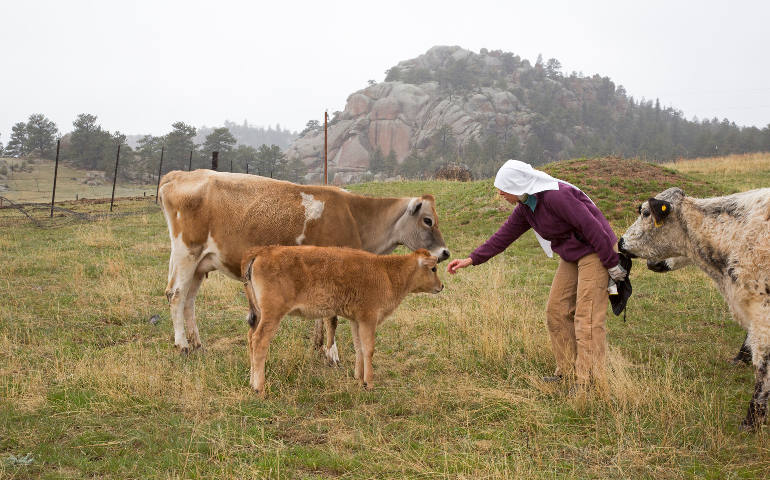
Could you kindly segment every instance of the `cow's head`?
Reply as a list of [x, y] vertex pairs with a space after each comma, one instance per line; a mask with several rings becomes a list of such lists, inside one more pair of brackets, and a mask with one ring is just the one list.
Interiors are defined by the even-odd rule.
[[419, 249], [412, 254], [417, 262], [417, 269], [412, 281], [410, 291], [413, 293], [431, 293], [435, 294], [443, 290], [443, 285], [438, 275], [437, 267], [438, 259], [430, 254], [430, 252], [424, 249]]
[[438, 218], [435, 208], [435, 198], [430, 194], [412, 198], [408, 204], [406, 210], [396, 224], [395, 229], [395, 234], [399, 243], [414, 251], [422, 248], [427, 250], [440, 261], [447, 259], [450, 255], [438, 226]]
[[635, 222], [625, 233], [621, 238], [618, 244], [619, 251], [633, 257], [640, 257], [655, 260], [661, 260], [682, 255], [681, 248], [678, 248], [685, 234], [680, 221], [678, 212], [685, 194], [680, 188], [670, 188], [641, 204], [639, 208], [639, 216]]

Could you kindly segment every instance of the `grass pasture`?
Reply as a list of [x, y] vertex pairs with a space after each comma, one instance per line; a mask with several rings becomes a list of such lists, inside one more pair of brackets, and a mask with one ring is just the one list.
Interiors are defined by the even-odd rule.
[[[46, 202], [50, 203], [51, 199], [54, 173], [54, 161], [39, 159], [28, 165], [29, 171], [10, 171], [8, 178], [0, 182], [8, 186], [9, 190], [0, 194], [17, 203], [26, 202]], [[90, 199], [109, 198], [112, 192], [112, 183], [110, 179], [101, 185], [87, 185], [81, 181], [85, 178], [85, 171], [73, 168], [60, 161], [57, 177], [56, 202], [86, 198]], [[156, 185], [140, 185], [121, 182], [119, 175], [116, 187], [115, 196], [120, 197], [155, 195]], [[1, 158], [9, 165], [20, 164], [21, 160], [14, 158]]]
[[[353, 350], [346, 320], [338, 330], [342, 368], [328, 368], [310, 345], [312, 322], [287, 317], [272, 343], [267, 364], [267, 397], [257, 400], [248, 387], [246, 304], [241, 284], [214, 273], [203, 285], [196, 310], [205, 350], [184, 357], [175, 352], [164, 290], [168, 263], [168, 234], [160, 211], [42, 230], [24, 223], [0, 229], [0, 478], [768, 478], [770, 474], [770, 438], [767, 427], [752, 435], [737, 430], [753, 388], [752, 370], [727, 364], [742, 342], [744, 333], [732, 320], [720, 295], [705, 276], [691, 267], [664, 275], [648, 272], [640, 261], [633, 267], [634, 289], [626, 323], [614, 316], [608, 321], [610, 383], [607, 391], [572, 398], [561, 388], [539, 382], [555, 368], [544, 322], [544, 306], [557, 262], [544, 256], [531, 232], [487, 264], [444, 277], [446, 288], [441, 294], [412, 296], [378, 329], [374, 391], [362, 391], [353, 378]], [[582, 187], [606, 210], [618, 234], [630, 224], [636, 203], [670, 186], [683, 185], [688, 192], [717, 192], [724, 188], [695, 175], [626, 161], [582, 160], [551, 165], [546, 170]], [[414, 195], [429, 192], [436, 195], [442, 231], [454, 257], [464, 255], [495, 231], [511, 209], [496, 198], [491, 181], [461, 183], [432, 181], [355, 185], [350, 190], [375, 195]], [[155, 313], [161, 317], [156, 326], [147, 321]]]
[[687, 174], [699, 179], [704, 180], [719, 186], [727, 193], [742, 191], [770, 186], [770, 152], [762, 153], [736, 154], [722, 157], [686, 159], [666, 164], [666, 167], [674, 169], [679, 172]]

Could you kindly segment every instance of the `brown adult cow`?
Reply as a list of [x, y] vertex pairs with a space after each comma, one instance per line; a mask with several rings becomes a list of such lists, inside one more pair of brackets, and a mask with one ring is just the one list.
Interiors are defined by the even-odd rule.
[[[269, 245], [345, 246], [379, 254], [391, 253], [399, 244], [414, 250], [425, 248], [441, 260], [448, 258], [449, 254], [438, 226], [434, 197], [430, 195], [408, 198], [374, 198], [357, 195], [335, 187], [300, 185], [253, 175], [218, 172], [210, 170], [196, 170], [191, 172], [171, 171], [161, 179], [159, 195], [171, 238], [171, 251], [166, 295], [169, 300], [175, 336], [175, 345], [183, 352], [200, 347], [201, 343], [194, 313], [195, 296], [207, 272], [218, 270], [235, 279], [241, 279], [240, 263], [244, 254], [250, 247]], [[334, 335], [337, 318], [327, 318], [327, 337], [324, 349], [328, 360], [334, 363], [339, 361]], [[316, 328], [316, 343], [320, 345], [322, 326], [319, 319]]]

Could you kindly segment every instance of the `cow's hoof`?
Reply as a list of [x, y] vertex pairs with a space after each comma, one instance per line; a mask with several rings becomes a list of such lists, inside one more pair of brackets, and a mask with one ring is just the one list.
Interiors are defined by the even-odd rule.
[[739, 430], [745, 432], [752, 433], [756, 431], [756, 424], [744, 420], [739, 426]]
[[736, 357], [727, 360], [727, 363], [733, 366], [740, 367], [740, 366], [744, 366], [749, 364], [749, 362], [746, 362], [744, 359]]
[[265, 389], [264, 388], [262, 389], [253, 389], [255, 396], [260, 399], [264, 399], [266, 395]]
[[331, 348], [324, 347], [324, 353], [327, 361], [327, 365], [331, 367], [340, 367], [340, 361], [338, 349], [336, 343], [334, 343]]
[[363, 382], [362, 385], [363, 389], [367, 391], [369, 391], [373, 390], [374, 386], [373, 383], [369, 382]]
[[188, 356], [191, 351], [190, 347], [188, 346], [182, 346], [176, 345], [177, 349], [178, 349], [180, 354], [184, 356]]

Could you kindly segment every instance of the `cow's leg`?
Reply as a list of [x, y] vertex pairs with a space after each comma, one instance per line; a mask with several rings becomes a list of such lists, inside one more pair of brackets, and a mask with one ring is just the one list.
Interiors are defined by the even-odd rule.
[[362, 384], [365, 389], [373, 389], [373, 366], [372, 362], [373, 358], [375, 343], [375, 330], [378, 323], [376, 319], [370, 318], [359, 322], [359, 331], [360, 345], [363, 362], [363, 371]]
[[189, 286], [184, 306], [184, 314], [186, 335], [190, 348], [194, 350], [200, 347], [201, 343], [197, 323], [195, 319], [195, 300], [199, 289], [206, 274], [196, 272]]
[[264, 396], [265, 374], [265, 362], [270, 342], [276, 333], [282, 317], [284, 313], [273, 310], [263, 310], [259, 313], [260, 319], [256, 326], [251, 327], [249, 334], [250, 365], [251, 369], [250, 376], [250, 385], [258, 395]]
[[751, 338], [752, 361], [755, 366], [755, 384], [754, 393], [748, 407], [747, 415], [741, 425], [742, 429], [747, 430], [752, 430], [763, 423], [766, 417], [768, 397], [770, 394], [770, 346], [763, 337], [760, 341]]
[[337, 315], [332, 317], [324, 318], [324, 322], [326, 333], [326, 342], [324, 346], [324, 351], [327, 361], [330, 366], [339, 366], [340, 361], [339, 354], [335, 339], [337, 324], [338, 326], [338, 319]]
[[363, 377], [363, 360], [360, 336], [359, 335], [359, 325], [356, 320], [350, 319], [349, 321], [351, 329], [351, 334], [354, 346], [355, 354], [355, 359], [354, 378], [361, 381]]
[[174, 344], [182, 353], [186, 353], [191, 349], [185, 334], [185, 308], [190, 287], [195, 281], [197, 259], [180, 245], [179, 249], [172, 247], [168, 284], [165, 293], [170, 305], [171, 317], [174, 329]]
[[748, 343], [748, 333], [739, 351], [734, 358], [730, 359], [730, 363], [734, 365], [738, 365], [741, 363], [748, 365], [752, 363], [752, 358], [751, 349]]

